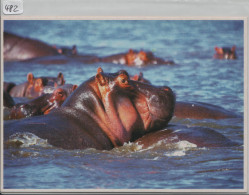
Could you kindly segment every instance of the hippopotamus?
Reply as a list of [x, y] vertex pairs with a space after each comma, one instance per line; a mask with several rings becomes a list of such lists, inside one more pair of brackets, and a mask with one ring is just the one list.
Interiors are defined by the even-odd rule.
[[77, 85], [69, 84], [65, 84], [57, 87], [53, 86], [44, 86], [43, 90], [43, 94], [45, 94], [49, 93], [49, 94], [54, 92], [54, 90], [58, 89], [56, 88], [60, 88], [64, 90], [65, 90], [65, 92], [69, 95], [79, 86]]
[[131, 80], [133, 80], [145, 83], [151, 84], [151, 82], [147, 79], [145, 79], [142, 72], [140, 72], [140, 73], [135, 75], [131, 77]]
[[201, 127], [188, 127], [181, 125], [171, 125], [166, 129], [165, 129], [149, 133], [136, 140], [135, 143], [139, 144], [143, 150], [150, 147], [155, 144], [163, 143], [170, 146], [172, 144], [176, 143], [180, 141], [187, 141], [191, 143], [196, 145], [196, 147], [229, 147], [236, 146], [240, 145], [240, 144], [231, 140], [220, 133], [211, 128]]
[[59, 54], [56, 48], [53, 47], [41, 41], [33, 39], [21, 37], [13, 34], [12, 33], [4, 32], [4, 61], [21, 61], [39, 57], [48, 56], [58, 55]]
[[54, 47], [58, 49], [57, 50], [59, 54], [62, 54], [68, 56], [72, 56], [77, 55], [77, 49], [76, 45], [73, 45], [72, 48], [64, 47], [57, 48], [55, 45]]
[[35, 116], [40, 115], [47, 114], [52, 110], [61, 106], [62, 104], [69, 95], [65, 90], [61, 88], [57, 88], [51, 94], [47, 93], [25, 103], [19, 103], [15, 105], [11, 108], [10, 113], [8, 117], [9, 118], [5, 117], [5, 121], [7, 119], [19, 119], [27, 117]]
[[13, 97], [23, 97], [32, 98], [39, 97], [43, 92], [43, 88], [48, 85], [51, 86], [59, 86], [64, 85], [65, 82], [63, 74], [60, 72], [57, 77], [41, 77], [35, 78], [33, 74], [32, 73], [28, 73], [27, 76], [27, 82], [25, 82], [21, 84], [13, 86], [9, 91], [9, 94]]
[[46, 139], [48, 143], [56, 147], [67, 149], [77, 149], [94, 148], [102, 150], [109, 150], [115, 147], [121, 146], [126, 142], [133, 141], [145, 134], [150, 132], [159, 130], [167, 126], [173, 115], [175, 104], [175, 96], [170, 87], [166, 86], [159, 87], [136, 81], [130, 80], [127, 71], [121, 70], [116, 73], [104, 73], [102, 69], [98, 68], [96, 75], [81, 84], [66, 100], [61, 107], [55, 109], [46, 115], [32, 117], [23, 119], [16, 121], [4, 121], [4, 140], [7, 142], [10, 136], [18, 132], [22, 133], [26, 132], [34, 134], [42, 139]]
[[[201, 102], [188, 102], [176, 101], [176, 103], [174, 113], [174, 117], [182, 118], [199, 119], [219, 119], [232, 118], [236, 118], [239, 116], [219, 106]], [[130, 79], [150, 84], [150, 81], [144, 78], [142, 73], [141, 71], [139, 75], [135, 75]]]
[[126, 53], [113, 55], [111, 56], [103, 57], [99, 60], [102, 62], [120, 64], [122, 64], [130, 66], [140, 66], [157, 64], [166, 65], [174, 65], [174, 62], [165, 60], [162, 59], [154, 56], [152, 52], [148, 51], [149, 52], [142, 51], [144, 50], [136, 51], [132, 49], [131, 49]]
[[219, 119], [232, 118], [236, 118], [239, 116], [219, 106], [201, 102], [185, 102], [177, 101], [176, 104], [174, 114], [175, 117], [182, 118], [201, 119], [214, 119], [218, 120]]
[[215, 52], [214, 57], [216, 59], [237, 59], [236, 50], [236, 46], [231, 47], [233, 48], [223, 47], [215, 47], [216, 54]]

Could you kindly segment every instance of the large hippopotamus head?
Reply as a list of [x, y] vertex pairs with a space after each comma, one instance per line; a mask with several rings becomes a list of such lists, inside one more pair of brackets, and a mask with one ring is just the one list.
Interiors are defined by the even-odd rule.
[[[131, 141], [144, 134], [151, 131], [158, 130], [166, 126], [172, 117], [173, 115], [175, 103], [175, 95], [169, 87], [157, 87], [136, 81], [130, 80], [128, 73], [126, 71], [122, 70], [116, 73], [104, 73], [102, 69], [99, 68], [95, 77], [91, 78], [88, 82], [87, 86], [91, 86], [91, 88], [94, 92], [91, 96], [95, 108], [91, 107], [99, 118], [108, 126], [107, 130], [102, 123], [99, 124], [111, 140], [114, 146], [121, 145], [125, 142]], [[66, 100], [63, 106], [76, 107], [83, 108], [86, 104], [86, 96], [90, 95], [82, 92], [82, 90], [86, 88], [86, 83], [83, 83], [72, 95], [70, 99]], [[88, 101], [88, 107], [90, 105]]]

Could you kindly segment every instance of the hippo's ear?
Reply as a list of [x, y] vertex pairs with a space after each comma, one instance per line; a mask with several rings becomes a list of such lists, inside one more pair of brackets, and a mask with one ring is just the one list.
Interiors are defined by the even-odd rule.
[[128, 53], [131, 54], [135, 53], [134, 52], [133, 49], [129, 49]]
[[236, 46], [233, 46], [231, 49], [232, 52], [235, 52], [236, 48]]
[[32, 73], [28, 73], [27, 75], [27, 79], [29, 83], [33, 84], [34, 80], [34, 75]]
[[60, 85], [64, 85], [65, 83], [64, 77], [63, 73], [59, 72], [58, 76], [57, 77], [59, 86]]
[[100, 72], [98, 73], [97, 73], [95, 77], [97, 82], [102, 86], [106, 84], [105, 78], [103, 76], [101, 72]]
[[72, 90], [73, 91], [79, 86], [77, 85], [73, 85]]
[[223, 54], [223, 49], [218, 47], [215, 47], [215, 51], [219, 54]]
[[103, 70], [100, 66], [99, 68], [98, 66], [97, 73], [103, 72]]

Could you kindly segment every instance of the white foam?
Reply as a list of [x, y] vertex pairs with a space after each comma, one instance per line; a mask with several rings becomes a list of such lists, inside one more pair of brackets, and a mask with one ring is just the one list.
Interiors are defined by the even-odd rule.
[[47, 143], [47, 140], [39, 138], [39, 137], [31, 133], [26, 132], [24, 133], [16, 133], [10, 136], [9, 142], [10, 141], [18, 142], [16, 141], [22, 142], [22, 145], [19, 147], [27, 147], [31, 146], [36, 145], [44, 147], [52, 146]]
[[197, 145], [190, 142], [183, 140], [185, 141], [180, 141], [174, 144], [174, 149], [175, 147], [174, 151], [170, 151], [165, 153], [166, 156], [182, 156], [186, 155], [186, 152], [194, 148], [197, 148]]
[[137, 143], [127, 142], [129, 143], [125, 142], [123, 146], [127, 147], [133, 151], [135, 152], [136, 151], [141, 151], [143, 147], [144, 146]]

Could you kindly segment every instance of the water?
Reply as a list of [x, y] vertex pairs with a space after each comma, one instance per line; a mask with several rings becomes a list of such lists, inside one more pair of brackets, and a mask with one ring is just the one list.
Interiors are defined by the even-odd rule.
[[[97, 67], [101, 66], [105, 72], [115, 72], [121, 69], [127, 70], [131, 76], [142, 71], [145, 78], [149, 79], [154, 85], [168, 85], [174, 90], [178, 101], [198, 101], [218, 105], [241, 116], [235, 119], [212, 120], [212, 119], [201, 120], [172, 118], [171, 124], [180, 124], [188, 126], [209, 127], [242, 145], [234, 147], [200, 148], [194, 144], [184, 140], [174, 144], [160, 142], [146, 150], [133, 143], [127, 143], [123, 146], [109, 151], [101, 151], [93, 149], [79, 150], [65, 150], [53, 147], [36, 137], [26, 135], [26, 145], [18, 149], [6, 149], [4, 153], [4, 189], [11, 189], [243, 189], [243, 127], [244, 94], [243, 89], [244, 82], [243, 37], [243, 21], [121, 21], [23, 21], [5, 21], [4, 26], [5, 30], [19, 35], [38, 39], [51, 44], [66, 46], [76, 45], [80, 54], [91, 54], [102, 56], [126, 52], [129, 48], [149, 50], [159, 57], [170, 60], [174, 60], [177, 65], [173, 66], [150, 66], [142, 68], [111, 64], [84, 64], [73, 61], [66, 64], [43, 65], [29, 62], [8, 62], [4, 64], [4, 81], [19, 83], [24, 82], [28, 72], [32, 72], [36, 76], [56, 76], [59, 72], [63, 72], [67, 83], [79, 84], [96, 74]], [[238, 60], [218, 60], [212, 59], [215, 46], [231, 46], [236, 44]]]

